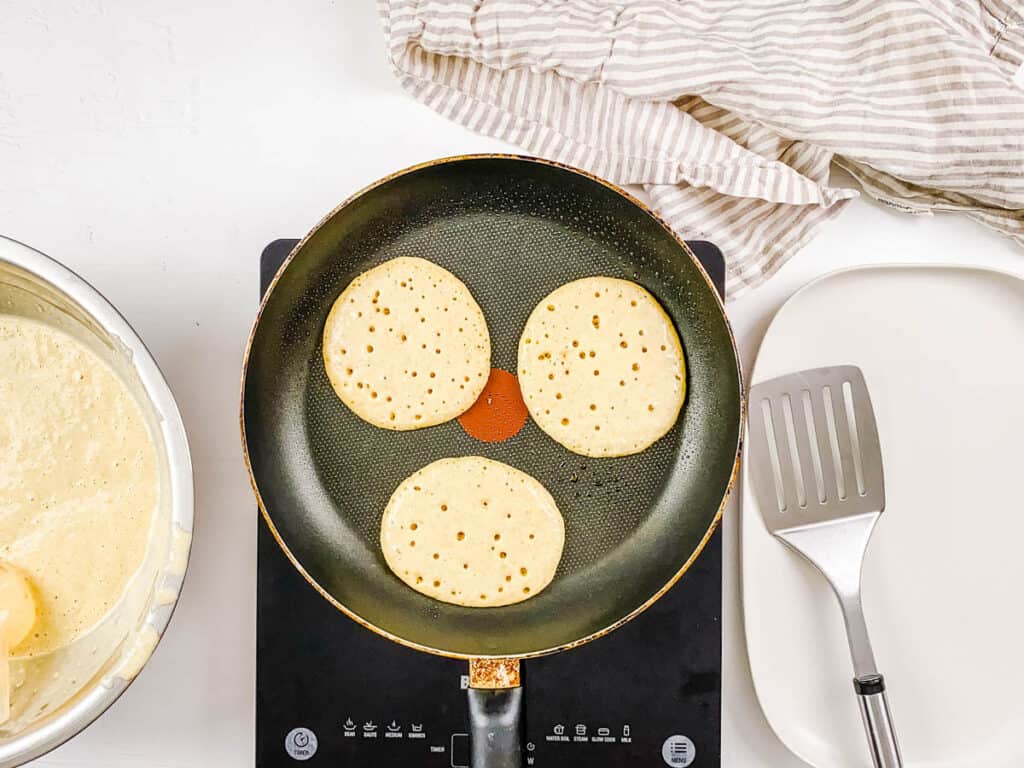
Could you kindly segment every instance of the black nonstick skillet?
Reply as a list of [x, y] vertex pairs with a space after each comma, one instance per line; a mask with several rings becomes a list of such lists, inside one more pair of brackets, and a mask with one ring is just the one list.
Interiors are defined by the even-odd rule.
[[[567, 650], [608, 633], [646, 609], [684, 574], [715, 530], [736, 473], [744, 408], [738, 357], [719, 296], [688, 247], [641, 203], [617, 188], [583, 172], [541, 160], [510, 156], [469, 156], [429, 162], [381, 180], [342, 204], [296, 246], [265, 296], [250, 337], [243, 374], [241, 423], [245, 453], [260, 507], [273, 534], [296, 568], [325, 599], [368, 629], [420, 651], [469, 659], [473, 765], [479, 768], [519, 766], [519, 659]], [[576, 480], [582, 458], [567, 451], [530, 422], [515, 436], [497, 445], [480, 442], [465, 433], [457, 421], [408, 433], [383, 430], [362, 421], [342, 404], [328, 382], [321, 355], [321, 334], [333, 301], [354, 276], [399, 255], [423, 257], [441, 265], [465, 282], [484, 312], [492, 341], [492, 365], [514, 372], [519, 335], [533, 307], [557, 286], [583, 276], [606, 275], [633, 280], [650, 290], [671, 317], [683, 343], [687, 364], [687, 400], [677, 425], [650, 449], [629, 457], [590, 460], [604, 480], [583, 490]], [[388, 570], [379, 547], [379, 520], [392, 491], [410, 474], [440, 457], [478, 454], [510, 464], [536, 477], [553, 494], [566, 521], [566, 547], [552, 585], [531, 600], [500, 608], [465, 608], [433, 600], [410, 589]]]

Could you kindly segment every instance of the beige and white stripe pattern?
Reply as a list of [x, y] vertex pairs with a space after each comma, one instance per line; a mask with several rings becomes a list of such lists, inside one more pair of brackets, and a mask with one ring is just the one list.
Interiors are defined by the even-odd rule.
[[643, 184], [661, 215], [685, 237], [715, 240], [727, 254], [733, 297], [768, 277], [857, 192], [828, 185], [831, 162], [846, 168], [871, 195], [907, 212], [961, 211], [1024, 244], [1024, 93], [1012, 80], [1024, 61], [1024, 10], [1005, 0], [773, 0], [413, 0], [378, 0], [391, 62], [404, 87], [430, 107], [469, 128], [519, 145], [532, 153], [589, 170], [619, 184]]

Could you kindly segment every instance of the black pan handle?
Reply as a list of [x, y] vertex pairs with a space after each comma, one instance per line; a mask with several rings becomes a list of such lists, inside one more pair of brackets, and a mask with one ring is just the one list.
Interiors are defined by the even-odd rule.
[[470, 716], [471, 768], [521, 768], [522, 762], [521, 745], [521, 728], [522, 694], [519, 661], [515, 659], [470, 659], [470, 686], [467, 690]]
[[468, 689], [471, 732], [471, 768], [520, 768], [522, 764], [521, 747], [521, 729], [522, 687], [501, 689]]

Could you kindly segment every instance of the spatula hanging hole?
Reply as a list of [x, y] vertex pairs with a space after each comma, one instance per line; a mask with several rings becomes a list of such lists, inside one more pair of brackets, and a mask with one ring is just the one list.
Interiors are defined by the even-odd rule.
[[783, 481], [774, 426], [770, 401], [766, 398], [761, 401], [762, 420], [765, 426], [765, 431], [769, 456], [772, 468], [778, 511], [785, 512], [786, 508]]
[[826, 385], [822, 390], [823, 403], [829, 438], [829, 442], [833, 461], [833, 468], [835, 475], [838, 499], [843, 500], [847, 499], [846, 486], [846, 481], [844, 476], [835, 417], [831, 387]]
[[843, 386], [843, 396], [845, 408], [845, 413], [849, 430], [853, 459], [857, 491], [859, 496], [867, 495], [862, 460], [860, 442], [856, 419], [851, 381], [844, 381]]
[[799, 448], [796, 437], [794, 419], [791, 398], [788, 393], [782, 396], [782, 408], [791, 460], [794, 471], [794, 477], [797, 496], [797, 503], [800, 508], [807, 508], [807, 497], [800, 459]]
[[826, 500], [823, 472], [820, 453], [817, 449], [818, 441], [813, 414], [811, 395], [810, 391], [806, 389], [801, 392], [804, 416], [808, 438], [811, 448], [810, 453], [815, 476], [816, 494], [819, 504], [825, 504]]

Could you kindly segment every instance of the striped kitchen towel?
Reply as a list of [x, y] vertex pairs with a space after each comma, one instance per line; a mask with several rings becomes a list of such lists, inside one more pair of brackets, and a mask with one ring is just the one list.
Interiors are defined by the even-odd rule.
[[465, 126], [521, 146], [532, 153], [589, 170], [619, 184], [642, 184], [657, 210], [682, 236], [715, 240], [727, 254], [732, 297], [769, 277], [857, 192], [828, 185], [832, 161], [849, 171], [869, 194], [899, 210], [914, 213], [958, 210], [1024, 244], [1024, 85], [1013, 82], [1024, 65], [1024, 8], [1006, 0], [652, 0], [378, 0], [390, 60], [403, 86], [425, 104]]

